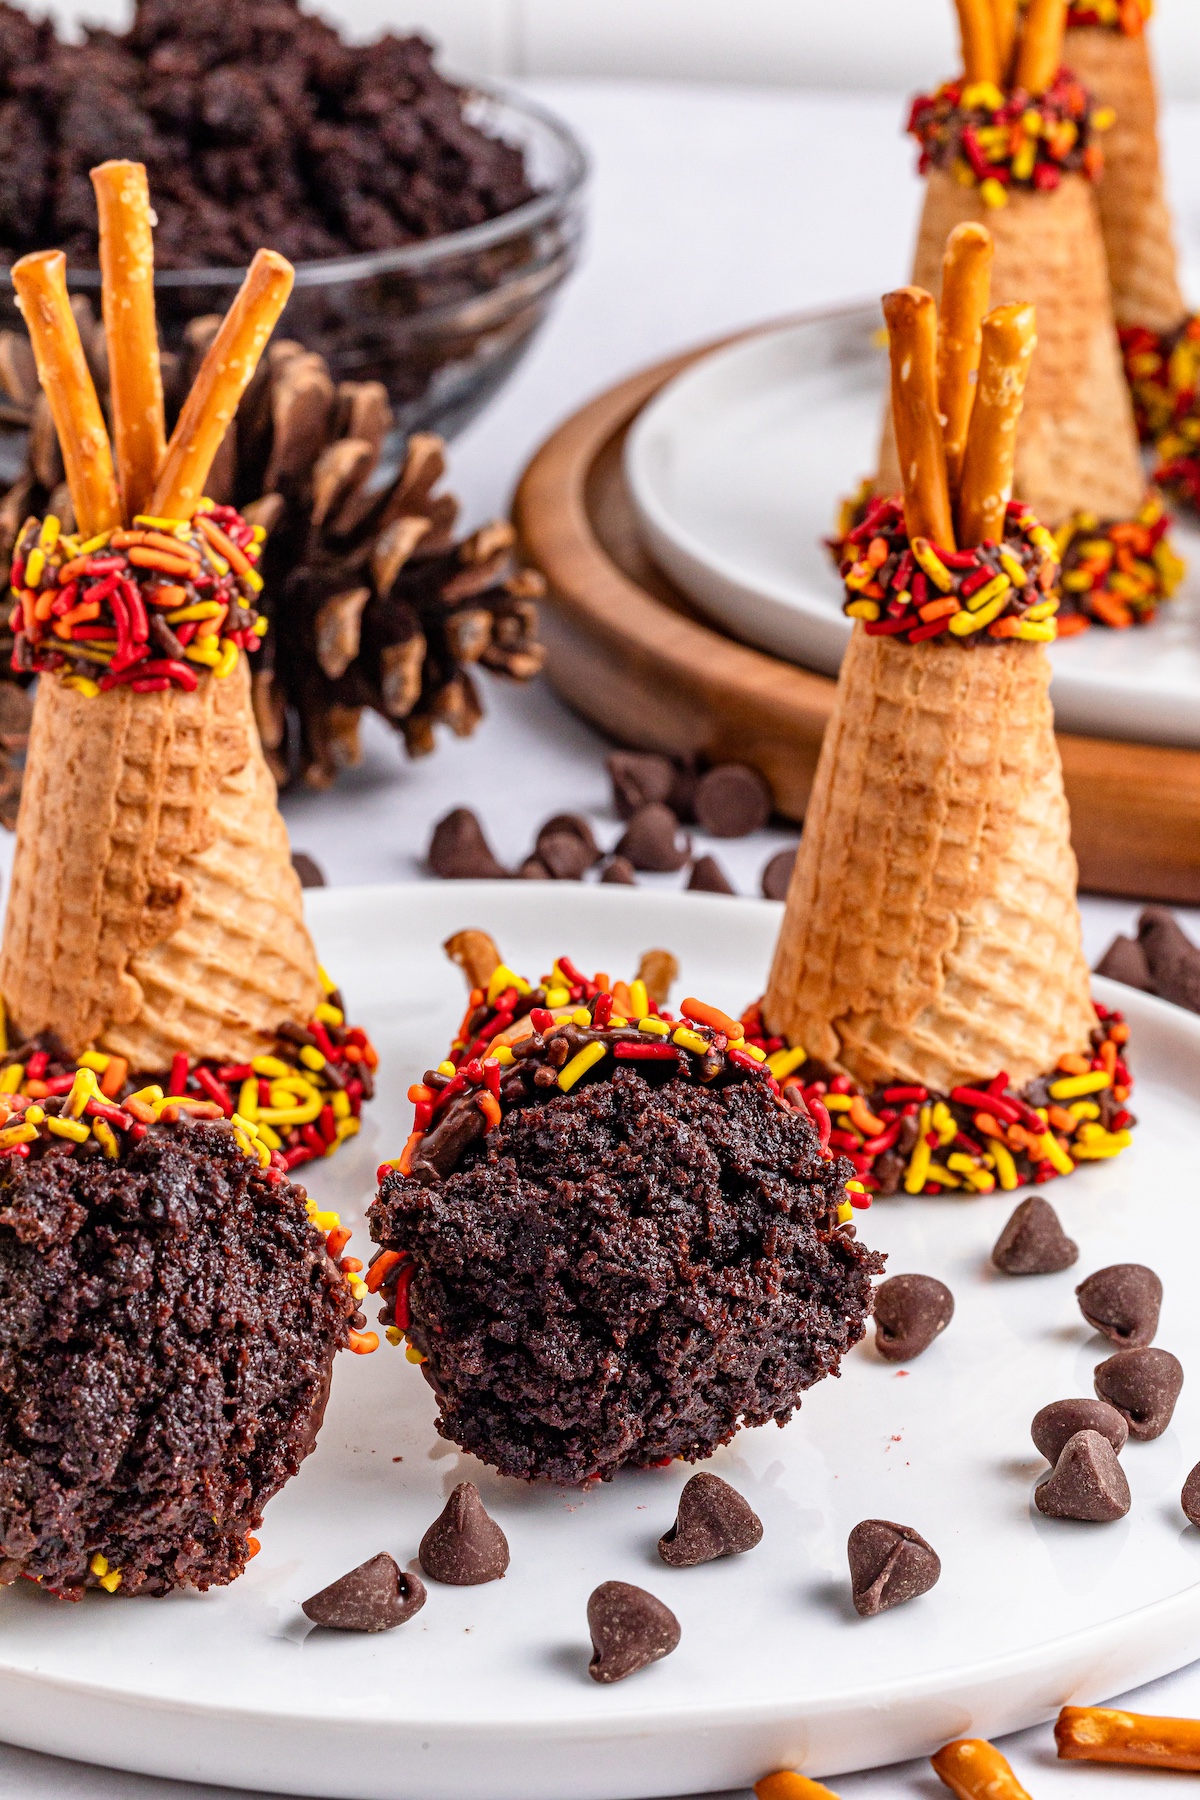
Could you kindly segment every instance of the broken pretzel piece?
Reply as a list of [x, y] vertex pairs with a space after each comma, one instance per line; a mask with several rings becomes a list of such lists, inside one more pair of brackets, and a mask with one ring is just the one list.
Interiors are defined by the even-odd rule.
[[1030, 1796], [1018, 1780], [1004, 1756], [991, 1743], [981, 1739], [960, 1739], [947, 1744], [931, 1758], [932, 1766], [943, 1783], [961, 1800], [1030, 1800]]
[[1077, 1760], [1200, 1772], [1200, 1720], [1142, 1715], [1113, 1709], [1064, 1706], [1054, 1726], [1059, 1760]]

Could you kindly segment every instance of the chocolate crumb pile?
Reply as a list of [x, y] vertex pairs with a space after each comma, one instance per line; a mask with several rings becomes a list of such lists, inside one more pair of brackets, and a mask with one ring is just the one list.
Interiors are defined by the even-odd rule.
[[520, 150], [486, 135], [463, 116], [467, 93], [433, 69], [433, 47], [419, 36], [386, 36], [369, 45], [346, 44], [333, 27], [287, 0], [139, 0], [127, 34], [91, 28], [80, 45], [58, 43], [50, 24], [34, 22], [17, 7], [0, 4], [0, 254], [10, 260], [34, 248], [62, 247], [72, 264], [97, 264], [97, 230], [89, 168], [108, 158], [129, 158], [146, 164], [158, 218], [155, 248], [159, 268], [239, 267], [262, 245], [298, 261], [392, 248], [459, 230], [506, 213], [533, 197]]
[[816, 1130], [805, 1116], [782, 1106], [761, 1076], [730, 1063], [720, 1085], [701, 1086], [668, 1063], [613, 1067], [611, 1077], [544, 1100], [541, 1085], [462, 1151], [452, 1172], [427, 1184], [394, 1169], [387, 1172], [369, 1219], [377, 1243], [412, 1256], [408, 1334], [439, 1401], [439, 1432], [507, 1475], [575, 1483], [634, 1466], [706, 1458], [742, 1425], [787, 1422], [808, 1386], [837, 1371], [840, 1358], [864, 1335], [872, 1276], [884, 1262], [837, 1222], [848, 1165], [822, 1159]]
[[304, 1189], [267, 1176], [239, 1148], [224, 1121], [154, 1126], [116, 1162], [58, 1151], [0, 1162], [0, 1583], [26, 1576], [73, 1600], [87, 1587], [142, 1594], [230, 1583], [257, 1548], [248, 1538], [270, 1497], [298, 1470], [320, 1427], [335, 1352], [346, 1344], [355, 1301], [306, 1213]]

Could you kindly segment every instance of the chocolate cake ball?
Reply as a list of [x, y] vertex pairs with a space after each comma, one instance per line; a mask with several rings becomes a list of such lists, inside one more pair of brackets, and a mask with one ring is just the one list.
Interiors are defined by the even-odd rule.
[[27, 1576], [72, 1599], [90, 1585], [133, 1595], [229, 1583], [244, 1569], [266, 1501], [296, 1472], [320, 1428], [335, 1351], [347, 1343], [356, 1303], [308, 1213], [305, 1192], [246, 1150], [223, 1119], [139, 1126], [119, 1108], [100, 1108], [85, 1143], [49, 1132], [69, 1122], [28, 1108], [37, 1125], [10, 1121], [0, 1141], [6, 1150], [14, 1134], [33, 1139], [0, 1160], [0, 1582]]
[[423, 1135], [385, 1175], [369, 1220], [381, 1250], [366, 1280], [383, 1292], [391, 1337], [402, 1328], [438, 1400], [440, 1433], [508, 1475], [574, 1483], [622, 1468], [705, 1458], [743, 1426], [787, 1422], [808, 1387], [830, 1373], [865, 1330], [872, 1276], [884, 1262], [856, 1240], [845, 1190], [850, 1164], [829, 1157], [802, 1105], [782, 1098], [768, 1069], [729, 1037], [741, 1027], [695, 1002], [682, 1026], [657, 1018], [612, 1024], [612, 997], [592, 991], [565, 1017], [536, 1006], [494, 1057], [461, 1045], [457, 1075], [431, 1071], [441, 1090]]

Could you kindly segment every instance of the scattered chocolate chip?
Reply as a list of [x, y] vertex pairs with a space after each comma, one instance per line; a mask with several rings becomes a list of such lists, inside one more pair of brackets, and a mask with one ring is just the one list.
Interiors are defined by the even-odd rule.
[[489, 879], [506, 878], [507, 872], [492, 853], [476, 815], [467, 808], [456, 808], [435, 824], [427, 855], [428, 865], [434, 874], [445, 879]]
[[626, 857], [614, 854], [608, 861], [600, 878], [601, 884], [637, 885], [634, 867]]
[[552, 879], [549, 869], [539, 857], [532, 855], [525, 859], [515, 872], [518, 879], [533, 880], [548, 880]]
[[568, 813], [556, 815], [546, 821], [539, 830], [534, 848], [537, 855], [541, 856], [553, 873], [554, 869], [553, 861], [546, 855], [544, 841], [567, 837], [575, 839], [581, 848], [579, 854], [586, 854], [587, 859], [582, 868], [590, 868], [600, 859], [601, 853], [588, 820], [581, 815]]
[[1010, 1275], [1024, 1275], [1058, 1272], [1076, 1263], [1079, 1254], [1078, 1245], [1067, 1236], [1053, 1206], [1041, 1196], [1033, 1195], [1018, 1204], [1003, 1229], [992, 1251], [991, 1260], [996, 1268]]
[[1195, 1012], [1200, 1012], [1200, 950], [1183, 931], [1172, 913], [1165, 907], [1147, 907], [1141, 914], [1138, 926], [1139, 941], [1145, 956], [1154, 992], [1162, 998]]
[[1049, 1477], [1035, 1489], [1034, 1498], [1037, 1509], [1047, 1516], [1086, 1522], [1109, 1522], [1124, 1516], [1130, 1510], [1131, 1498], [1128, 1482], [1112, 1444], [1098, 1431], [1085, 1429], [1077, 1432], [1065, 1444]]
[[690, 1477], [681, 1492], [676, 1521], [659, 1540], [658, 1549], [663, 1561], [673, 1567], [688, 1567], [747, 1551], [760, 1543], [763, 1533], [762, 1523], [742, 1495], [730, 1485], [712, 1474], [702, 1472]]
[[1150, 1268], [1136, 1264], [1118, 1264], [1097, 1271], [1076, 1288], [1082, 1315], [1093, 1328], [1121, 1348], [1143, 1347], [1152, 1343], [1157, 1332], [1163, 1291], [1161, 1281]]
[[316, 1625], [338, 1630], [370, 1633], [393, 1629], [414, 1616], [426, 1604], [426, 1590], [418, 1575], [400, 1568], [389, 1554], [380, 1552], [302, 1603], [302, 1612]]
[[553, 880], [579, 881], [595, 860], [584, 843], [576, 835], [566, 832], [539, 834], [537, 855]]
[[505, 1574], [510, 1562], [509, 1546], [502, 1530], [486, 1511], [474, 1483], [464, 1482], [455, 1487], [442, 1512], [424, 1534], [419, 1549], [419, 1559], [424, 1570], [433, 1580], [452, 1585], [476, 1585], [497, 1579]]
[[725, 895], [736, 895], [736, 890], [729, 881], [719, 862], [713, 856], [705, 854], [695, 860], [687, 886], [688, 891], [699, 891]]
[[1078, 1433], [1089, 1432], [1098, 1433], [1107, 1439], [1116, 1454], [1121, 1451], [1128, 1439], [1128, 1426], [1123, 1416], [1113, 1407], [1103, 1401], [1079, 1397], [1052, 1402], [1038, 1411], [1032, 1422], [1031, 1435], [1035, 1446], [1048, 1462], [1055, 1464], [1068, 1441]]
[[676, 1649], [682, 1632], [674, 1614], [651, 1593], [623, 1581], [608, 1581], [596, 1588], [588, 1600], [587, 1616], [594, 1649], [588, 1672], [597, 1683], [618, 1682]]
[[923, 1353], [950, 1322], [954, 1312], [954, 1300], [951, 1291], [938, 1279], [921, 1274], [910, 1273], [891, 1276], [880, 1284], [874, 1293], [875, 1341], [879, 1354], [888, 1362], [908, 1362]]
[[761, 890], [765, 899], [781, 901], [786, 899], [799, 845], [776, 852], [764, 866], [761, 877]]
[[911, 1528], [885, 1520], [866, 1520], [854, 1527], [847, 1542], [853, 1600], [857, 1613], [866, 1618], [927, 1593], [936, 1584], [941, 1572], [940, 1558], [927, 1541]]
[[293, 852], [291, 857], [292, 865], [303, 889], [323, 887], [326, 883], [324, 872], [315, 859], [303, 852]]
[[693, 803], [696, 820], [710, 835], [723, 838], [743, 837], [765, 826], [772, 810], [771, 788], [757, 770], [738, 763], [726, 763], [710, 768], [697, 782]]
[[1185, 1482], [1181, 1494], [1181, 1506], [1190, 1523], [1200, 1526], [1200, 1463], [1192, 1469]]
[[1145, 953], [1140, 942], [1123, 935], [1117, 935], [1095, 967], [1095, 973], [1142, 991], [1153, 992], [1154, 987]]
[[1118, 1410], [1126, 1420], [1132, 1438], [1149, 1441], [1160, 1436], [1170, 1423], [1184, 1380], [1183, 1369], [1177, 1358], [1169, 1352], [1152, 1346], [1119, 1351], [1098, 1366], [1094, 1373], [1094, 1382], [1097, 1395]]
[[676, 780], [676, 771], [669, 758], [653, 753], [629, 752], [615, 752], [605, 760], [612, 785], [614, 807], [621, 819], [628, 821], [645, 805], [658, 802], [669, 803]]
[[636, 869], [655, 872], [675, 872], [684, 866], [690, 856], [690, 838], [680, 829], [675, 814], [664, 804], [655, 802], [644, 805], [631, 817], [626, 831], [616, 846], [616, 852], [629, 860]]

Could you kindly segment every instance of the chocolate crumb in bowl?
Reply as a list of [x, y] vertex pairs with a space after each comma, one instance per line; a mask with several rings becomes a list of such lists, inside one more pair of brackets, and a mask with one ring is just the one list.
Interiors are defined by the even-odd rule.
[[1055, 1464], [1068, 1441], [1078, 1433], [1086, 1431], [1098, 1433], [1106, 1439], [1118, 1455], [1127, 1442], [1129, 1434], [1127, 1421], [1115, 1408], [1104, 1401], [1079, 1397], [1052, 1402], [1038, 1411], [1031, 1424], [1031, 1436], [1036, 1448], [1051, 1464]]
[[605, 761], [611, 781], [614, 807], [622, 820], [629, 821], [643, 806], [653, 803], [669, 803], [676, 785], [676, 770], [669, 758], [653, 753], [619, 751], [612, 754]]
[[722, 838], [744, 837], [766, 825], [772, 811], [772, 795], [767, 782], [755, 769], [736, 763], [716, 765], [700, 777], [696, 785], [693, 803], [696, 820], [710, 835]]
[[306, 889], [326, 886], [326, 880], [323, 870], [314, 858], [304, 852], [293, 852], [291, 856], [292, 864], [300, 881], [301, 887]]
[[1095, 967], [1095, 974], [1118, 981], [1137, 990], [1154, 993], [1154, 986], [1144, 949], [1139, 941], [1118, 934]]
[[492, 879], [507, 878], [507, 872], [493, 854], [476, 814], [468, 808], [456, 808], [436, 823], [427, 852], [428, 865], [434, 874], [444, 879]]
[[1125, 1419], [1132, 1437], [1143, 1441], [1155, 1439], [1165, 1431], [1170, 1423], [1184, 1380], [1182, 1364], [1169, 1352], [1152, 1346], [1119, 1351], [1098, 1366], [1093, 1375], [1097, 1396], [1117, 1409]]
[[606, 1684], [619, 1681], [673, 1652], [680, 1640], [681, 1632], [678, 1620], [668, 1607], [647, 1591], [622, 1581], [608, 1581], [596, 1588], [588, 1600], [587, 1618], [594, 1648], [588, 1671], [593, 1680]]
[[681, 1492], [676, 1521], [659, 1540], [658, 1549], [663, 1561], [673, 1567], [689, 1567], [748, 1551], [761, 1541], [763, 1530], [760, 1520], [743, 1496], [729, 1484], [708, 1472], [700, 1472], [690, 1478]]
[[613, 855], [607, 862], [600, 878], [602, 884], [628, 885], [637, 886], [636, 875], [633, 865], [625, 856]]
[[1184, 932], [1171, 912], [1166, 908], [1154, 906], [1143, 909], [1138, 926], [1139, 941], [1145, 955], [1154, 992], [1160, 997], [1194, 1012], [1200, 1012], [1200, 950]]
[[301, 1611], [316, 1625], [337, 1630], [370, 1633], [393, 1629], [413, 1617], [424, 1605], [427, 1597], [424, 1585], [415, 1573], [402, 1570], [388, 1553], [381, 1553], [369, 1559], [302, 1603]]
[[687, 885], [687, 891], [707, 892], [724, 895], [736, 895], [736, 890], [732, 885], [718, 861], [713, 856], [705, 854], [695, 860]]
[[1158, 1329], [1163, 1289], [1159, 1278], [1150, 1268], [1137, 1264], [1117, 1264], [1095, 1272], [1075, 1290], [1084, 1317], [1093, 1328], [1120, 1348], [1137, 1348], [1151, 1344]]
[[926, 1275], [901, 1273], [887, 1278], [874, 1292], [874, 1311], [876, 1330], [875, 1345], [880, 1356], [888, 1362], [906, 1362], [922, 1354], [951, 1321], [954, 1311], [954, 1300], [951, 1291], [937, 1279]]
[[476, 1585], [500, 1579], [509, 1567], [510, 1553], [505, 1534], [484, 1508], [478, 1490], [473, 1483], [465, 1482], [455, 1487], [443, 1511], [428, 1529], [421, 1540], [419, 1558], [423, 1569], [431, 1579], [450, 1585]]
[[886, 1520], [874, 1519], [861, 1522], [851, 1530], [847, 1547], [854, 1607], [861, 1617], [871, 1617], [925, 1594], [937, 1583], [941, 1572], [940, 1558], [924, 1538], [912, 1528]]
[[991, 1255], [992, 1264], [1002, 1272], [1012, 1275], [1026, 1275], [1059, 1272], [1076, 1263], [1079, 1255], [1078, 1245], [1067, 1236], [1053, 1206], [1040, 1195], [1032, 1195], [1017, 1205], [998, 1238]]
[[1046, 1516], [1083, 1522], [1110, 1522], [1127, 1515], [1131, 1505], [1130, 1489], [1116, 1452], [1106, 1436], [1097, 1431], [1084, 1429], [1072, 1436], [1063, 1447], [1052, 1473], [1034, 1491], [1036, 1508]]
[[616, 853], [627, 858], [636, 869], [649, 872], [675, 872], [683, 867], [690, 855], [690, 838], [681, 829], [674, 813], [664, 803], [652, 802], [641, 807], [630, 820], [626, 830], [616, 846]]
[[579, 846], [575, 856], [581, 873], [599, 861], [602, 854], [588, 820], [579, 814], [568, 813], [556, 815], [545, 821], [538, 831], [533, 852], [541, 858], [555, 874], [554, 858], [546, 854], [546, 843], [566, 838], [572, 840]]
[[764, 866], [760, 880], [763, 897], [769, 900], [782, 901], [786, 900], [799, 845], [776, 852]]
[[1181, 1506], [1190, 1523], [1200, 1527], [1200, 1464], [1197, 1464], [1190, 1472], [1184, 1484], [1181, 1495]]

